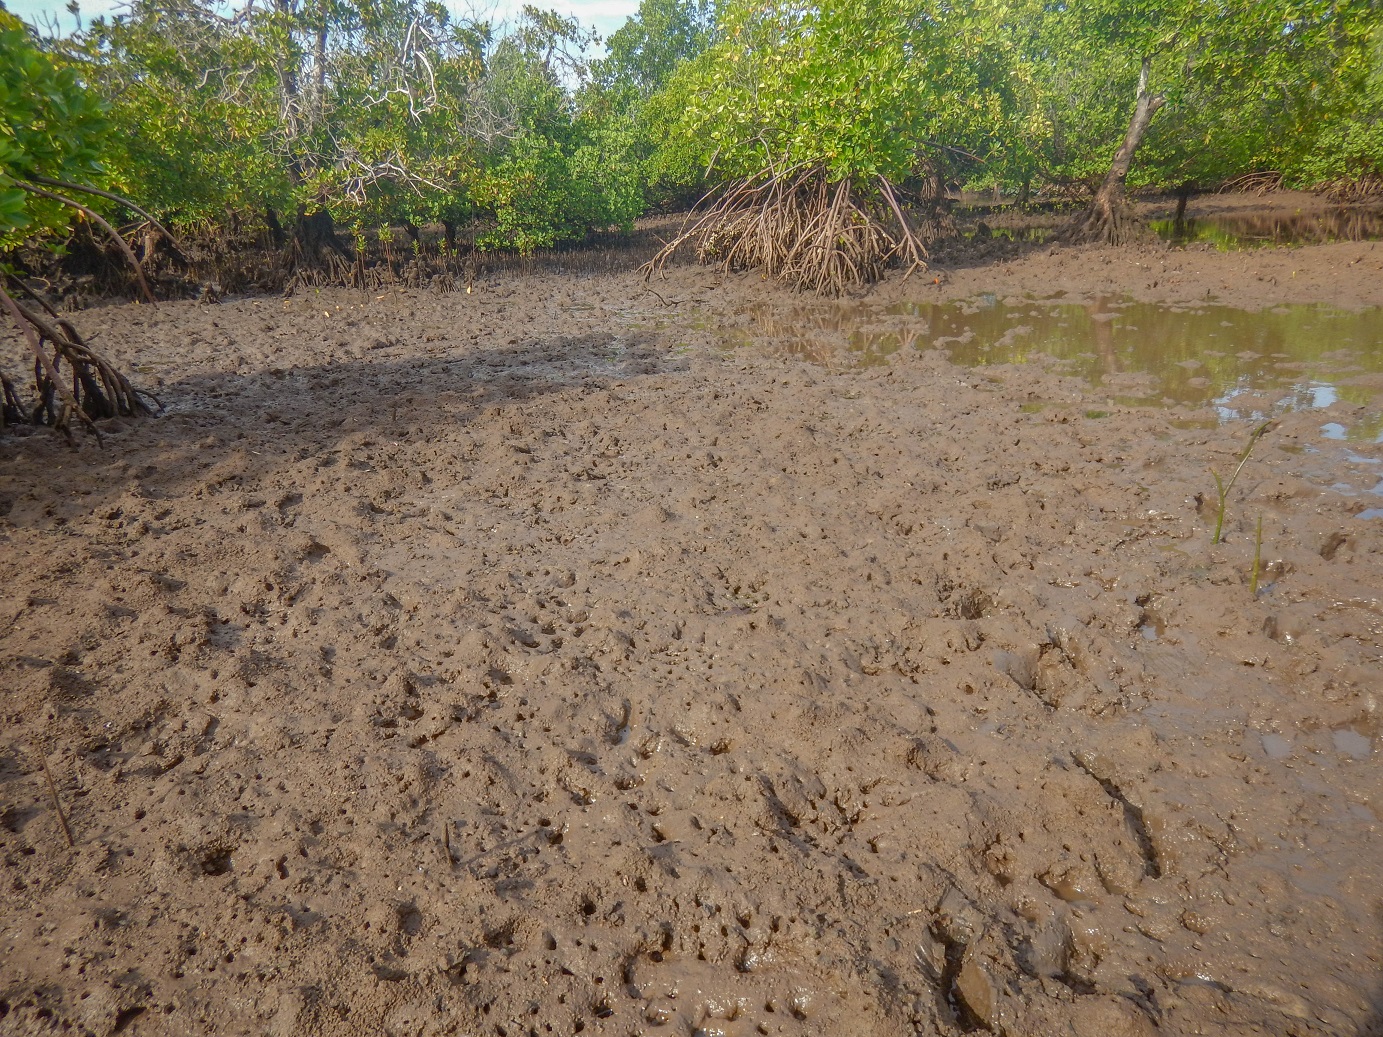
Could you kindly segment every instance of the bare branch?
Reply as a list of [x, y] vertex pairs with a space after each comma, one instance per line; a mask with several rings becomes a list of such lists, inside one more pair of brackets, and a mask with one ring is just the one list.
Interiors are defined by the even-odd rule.
[[145, 210], [127, 198], [98, 188], [58, 180], [35, 174], [27, 178], [31, 182], [41, 183], [54, 187], [97, 195], [117, 202], [131, 209], [150, 223], [172, 243], [176, 245], [176, 239], [162, 224]]
[[158, 305], [145, 277], [142, 266], [131, 248], [117, 230], [95, 211], [70, 198], [43, 189], [21, 180], [14, 180], [15, 185], [27, 192], [51, 199], [81, 212], [100, 225], [109, 235], [122, 251], [136, 273], [139, 284], [148, 302], [152, 305]]

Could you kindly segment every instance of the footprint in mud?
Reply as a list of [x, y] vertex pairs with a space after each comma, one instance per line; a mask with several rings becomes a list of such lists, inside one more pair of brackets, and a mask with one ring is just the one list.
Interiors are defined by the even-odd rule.
[[280, 497], [276, 503], [279, 516], [280, 524], [286, 527], [294, 526], [296, 519], [295, 509], [303, 502], [303, 494], [295, 492], [290, 492]]

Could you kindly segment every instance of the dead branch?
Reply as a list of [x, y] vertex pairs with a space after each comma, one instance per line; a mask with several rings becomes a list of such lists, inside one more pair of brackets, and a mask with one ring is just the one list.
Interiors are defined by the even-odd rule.
[[143, 218], [156, 229], [172, 244], [176, 247], [176, 239], [166, 227], [144, 209], [132, 201], [120, 195], [90, 186], [58, 180], [35, 174], [27, 177], [28, 182], [99, 196], [116, 202], [130, 209]]
[[156, 301], [145, 277], [142, 266], [130, 246], [112, 225], [92, 209], [70, 198], [45, 190], [23, 180], [14, 180], [15, 185], [24, 191], [53, 200], [81, 212], [102, 227], [121, 250], [135, 271], [140, 287], [150, 305], [156, 305]]
[[46, 754], [35, 746], [35, 751], [39, 758], [53, 805], [63, 833], [69, 847], [74, 847], [75, 843], [72, 831], [65, 812], [62, 806], [52, 774], [47, 762]]

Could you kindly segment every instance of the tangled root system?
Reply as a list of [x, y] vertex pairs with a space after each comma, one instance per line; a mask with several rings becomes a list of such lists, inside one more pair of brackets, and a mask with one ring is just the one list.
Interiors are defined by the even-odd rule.
[[821, 169], [771, 173], [728, 184], [709, 205], [698, 206], [683, 229], [644, 268], [646, 280], [663, 268], [674, 252], [685, 244], [694, 243], [698, 260], [731, 271], [759, 269], [802, 290], [830, 296], [876, 281], [891, 263], [906, 264], [908, 274], [927, 265], [924, 243], [903, 212], [894, 189], [887, 179], [879, 177], [862, 191], [846, 179], [832, 183]]
[[1148, 227], [1139, 219], [1132, 206], [1121, 194], [1113, 199], [1098, 194], [1086, 209], [1071, 220], [1056, 234], [1056, 239], [1066, 244], [1093, 244], [1124, 245], [1148, 238]]
[[1373, 202], [1383, 197], [1383, 170], [1375, 169], [1361, 170], [1354, 174], [1340, 177], [1322, 184], [1318, 189], [1332, 201], [1341, 204], [1355, 204]]
[[44, 308], [43, 313], [15, 300], [7, 291], [0, 287], [0, 304], [18, 326], [33, 357], [34, 394], [28, 400], [11, 379], [0, 374], [3, 402], [0, 406], [0, 427], [16, 424], [47, 424], [71, 436], [71, 420], [75, 417], [100, 439], [95, 420], [152, 413], [159, 403], [155, 398], [134, 388], [127, 378], [83, 339], [71, 322]]
[[1237, 192], [1254, 194], [1261, 197], [1279, 190], [1283, 187], [1284, 177], [1280, 171], [1266, 170], [1247, 173], [1227, 181], [1219, 188], [1219, 193]]

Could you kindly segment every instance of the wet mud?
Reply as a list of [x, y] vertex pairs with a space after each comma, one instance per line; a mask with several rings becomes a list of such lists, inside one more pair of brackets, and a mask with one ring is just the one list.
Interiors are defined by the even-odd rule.
[[[0, 755], [0, 1031], [17, 1034], [1075, 1034], [1369, 1034], [1383, 1022], [1383, 713], [1383, 458], [1370, 422], [1383, 404], [1374, 326], [1383, 253], [1357, 242], [1251, 257], [1207, 251], [1040, 251], [882, 287], [867, 299], [885, 333], [963, 334], [963, 315], [1009, 330], [1030, 304], [1049, 322], [1036, 355], [972, 355], [933, 337], [861, 365], [843, 340], [815, 363], [782, 354], [781, 322], [816, 310], [764, 283], [680, 266], [646, 292], [635, 273], [533, 273], [480, 280], [471, 294], [316, 292], [298, 296], [87, 310], [81, 318], [169, 404], [160, 420], [109, 425], [105, 450], [32, 433], [0, 439], [1, 658], [6, 681]], [[1161, 372], [1093, 366], [1053, 345], [1078, 317], [1132, 350], [1131, 328], [1195, 320], [1174, 346], [1198, 388]], [[1344, 352], [1293, 353], [1278, 303], [1334, 304]], [[1219, 545], [1213, 470], [1228, 478], [1261, 411], [1224, 402], [1260, 392], [1276, 425], [1255, 446], [1229, 496]], [[1262, 313], [1258, 360], [1212, 336], [1218, 306]], [[1243, 262], [1301, 270], [1296, 298], [1240, 275]], [[1150, 289], [1147, 263], [1164, 261], [1184, 283]], [[1295, 403], [1294, 378], [1335, 388]]]

